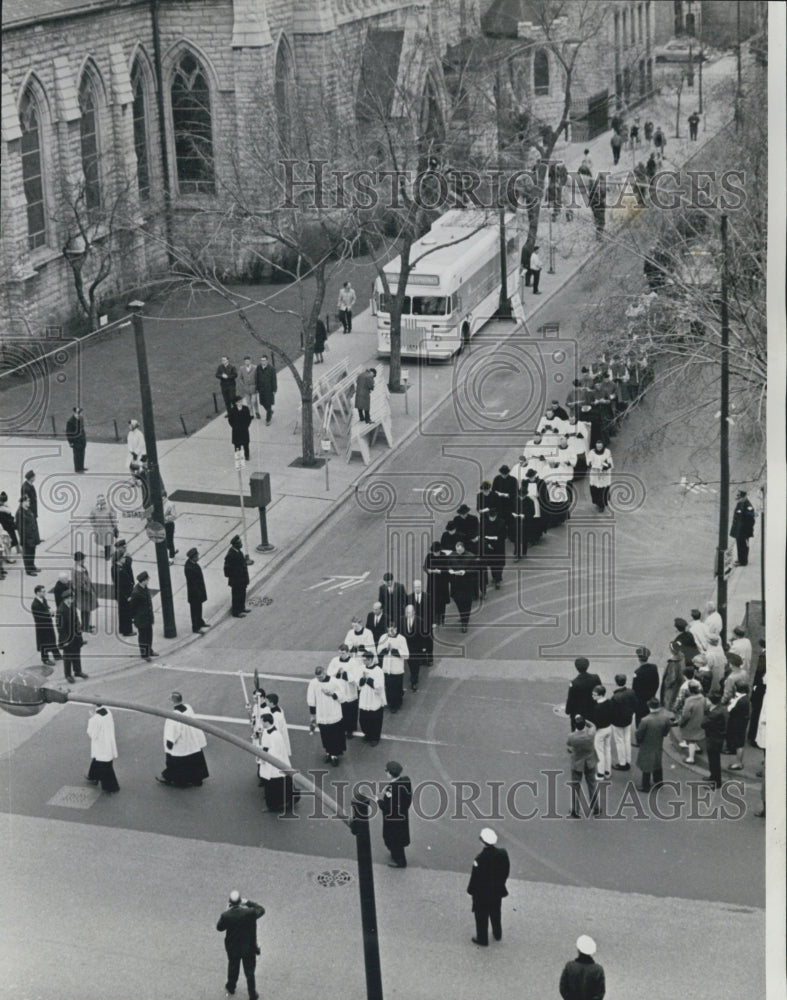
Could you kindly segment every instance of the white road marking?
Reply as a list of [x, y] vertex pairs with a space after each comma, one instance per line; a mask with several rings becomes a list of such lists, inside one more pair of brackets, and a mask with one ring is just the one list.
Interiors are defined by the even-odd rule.
[[322, 581], [303, 590], [308, 591], [324, 587], [326, 592], [332, 590], [338, 590], [341, 592], [347, 588], [356, 586], [364, 582], [369, 575], [368, 569], [362, 576], [340, 575], [336, 575], [324, 577]]
[[[221, 670], [209, 668], [179, 666], [175, 666], [164, 663], [156, 663], [155, 668], [181, 672], [206, 674], [210, 675], [229, 676], [233, 676], [235, 672]], [[268, 680], [290, 681], [307, 684], [311, 678], [286, 675], [259, 673], [258, 677]], [[255, 673], [238, 671], [237, 673], [242, 677], [247, 677], [252, 678]]]

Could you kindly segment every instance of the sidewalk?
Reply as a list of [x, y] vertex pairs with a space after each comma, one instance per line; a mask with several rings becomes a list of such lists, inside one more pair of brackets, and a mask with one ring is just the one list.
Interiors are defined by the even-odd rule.
[[[72, 569], [71, 553], [79, 547], [89, 553], [91, 577], [103, 592], [95, 622], [99, 629], [83, 652], [84, 670], [92, 676], [106, 675], [139, 660], [136, 640], [116, 637], [108, 610], [114, 610], [108, 564], [89, 548], [84, 521], [98, 493], [106, 493], [119, 513], [120, 536], [126, 538], [136, 574], [146, 568], [157, 590], [155, 551], [136, 512], [136, 498], [130, 488], [125, 444], [89, 444], [88, 473], [79, 477], [72, 472], [70, 450], [62, 439], [6, 438], [0, 462], [0, 478], [10, 496], [16, 492], [8, 487], [32, 467], [37, 471], [42, 542], [38, 550], [39, 577], [25, 577], [18, 559], [0, 588], [0, 611], [5, 627], [0, 670], [38, 663], [29, 609], [35, 584], [43, 583], [50, 592], [60, 572]], [[261, 603], [263, 582], [321, 525], [351, 497], [361, 479], [386, 461], [393, 451], [379, 441], [372, 448], [372, 464], [364, 466], [359, 456], [332, 455], [325, 467], [312, 470], [292, 467], [300, 454], [299, 395], [290, 371], [281, 370], [274, 418], [270, 427], [262, 420], [252, 421], [251, 459], [243, 473], [244, 493], [248, 497], [250, 472], [263, 471], [270, 473], [272, 501], [267, 511], [268, 538], [275, 549], [265, 554], [254, 551], [261, 535], [256, 508], [246, 510], [247, 549], [254, 561], [250, 568], [250, 604]], [[189, 437], [158, 442], [162, 477], [178, 509], [175, 540], [179, 555], [171, 569], [178, 639], [161, 639], [160, 601], [153, 600], [156, 611], [155, 644], [162, 656], [201, 640], [191, 633], [183, 572], [186, 551], [194, 545], [199, 549], [208, 591], [205, 618], [215, 624], [229, 613], [229, 592], [223, 573], [223, 560], [231, 538], [242, 530], [239, 506], [226, 498], [238, 494], [238, 480], [227, 422], [221, 415]], [[448, 365], [412, 368], [413, 381], [407, 394], [391, 396], [394, 448], [410, 437], [451, 392], [455, 367]], [[597, 247], [589, 208], [576, 213], [572, 240], [561, 238], [561, 261], [556, 276], [544, 274], [541, 298], [512, 296], [516, 316], [533, 335], [539, 321], [528, 322], [594, 256]], [[315, 378], [345, 357], [349, 367], [375, 365], [383, 381], [383, 364], [376, 358], [376, 321], [367, 310], [354, 319], [353, 334], [332, 334], [324, 366], [315, 366]], [[758, 595], [758, 579], [751, 571], [731, 590], [730, 622], [742, 620], [746, 600]], [[608, 132], [589, 143], [597, 171], [611, 158]], [[726, 120], [726, 109], [719, 108], [701, 135], [709, 139]], [[696, 152], [702, 143], [671, 142], [670, 157]], [[582, 160], [584, 144], [566, 149], [566, 161], [573, 169]], [[178, 491], [194, 491], [213, 503], [178, 501]], [[609, 212], [608, 230], [624, 223], [625, 211]], [[546, 245], [549, 212], [542, 210], [539, 237]], [[501, 337], [512, 330], [511, 324], [499, 324]], [[638, 110], [642, 120], [652, 112], [644, 107]]]

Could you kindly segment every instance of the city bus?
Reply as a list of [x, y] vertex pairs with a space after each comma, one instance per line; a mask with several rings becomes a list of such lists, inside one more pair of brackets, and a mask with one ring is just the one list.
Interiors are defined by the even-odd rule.
[[[416, 260], [426, 253], [408, 276], [401, 323], [401, 353], [403, 357], [447, 360], [460, 351], [489, 319], [498, 307], [501, 277], [500, 258], [500, 231], [498, 215], [474, 210], [452, 209], [436, 220], [429, 231], [412, 246], [410, 260]], [[390, 305], [379, 276], [374, 287], [373, 310], [377, 316], [378, 355], [390, 357]], [[506, 213], [506, 261], [509, 297], [518, 289], [519, 252], [514, 213]], [[395, 293], [398, 283], [400, 263], [398, 257], [387, 264], [384, 269], [391, 293]]]

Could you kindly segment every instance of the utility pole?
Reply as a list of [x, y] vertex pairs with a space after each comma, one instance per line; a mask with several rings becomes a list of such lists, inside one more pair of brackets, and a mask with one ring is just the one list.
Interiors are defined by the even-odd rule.
[[721, 642], [726, 642], [727, 616], [727, 583], [725, 557], [728, 541], [730, 472], [729, 461], [729, 344], [728, 281], [728, 215], [722, 214], [721, 220], [722, 271], [721, 276], [721, 316], [720, 433], [720, 496], [716, 566], [717, 610], [722, 618]]
[[173, 638], [177, 637], [169, 561], [164, 532], [164, 519], [161, 480], [158, 461], [152, 398], [146, 352], [142, 311], [145, 303], [133, 300], [128, 306], [132, 311], [132, 323], [134, 331], [142, 411], [141, 412], [148, 464], [149, 503], [153, 508], [152, 522], [161, 528], [160, 539], [158, 533], [154, 537], [162, 611], [164, 638]]

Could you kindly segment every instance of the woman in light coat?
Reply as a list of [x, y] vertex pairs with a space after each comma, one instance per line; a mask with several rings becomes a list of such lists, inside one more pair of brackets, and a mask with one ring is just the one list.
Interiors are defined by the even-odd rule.
[[687, 754], [686, 763], [694, 763], [696, 753], [701, 751], [701, 745], [704, 745], [705, 734], [702, 724], [705, 718], [706, 700], [702, 692], [702, 686], [698, 680], [693, 679], [689, 681], [689, 694], [684, 703], [679, 722], [680, 729], [681, 745], [687, 748]]

